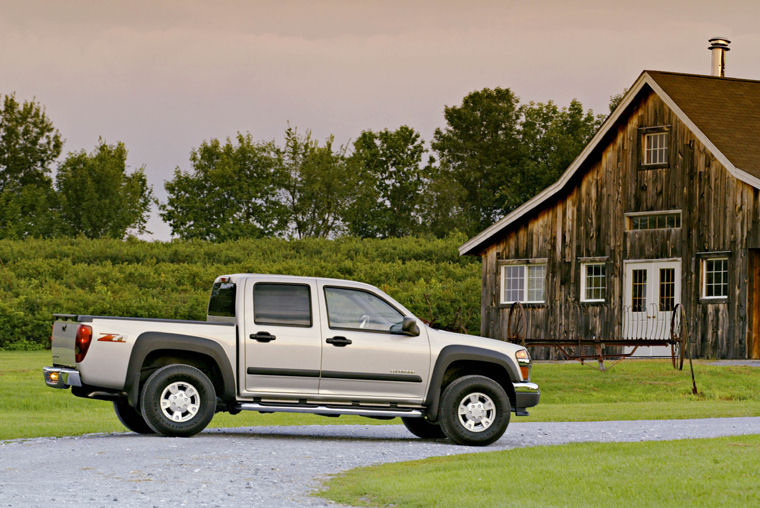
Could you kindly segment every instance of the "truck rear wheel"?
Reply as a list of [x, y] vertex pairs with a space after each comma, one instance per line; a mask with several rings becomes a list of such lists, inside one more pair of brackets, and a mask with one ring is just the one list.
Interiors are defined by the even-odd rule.
[[212, 383], [204, 373], [197, 368], [182, 364], [167, 365], [157, 370], [148, 378], [143, 387], [140, 402], [141, 412], [148, 425], [156, 432], [166, 436], [189, 437], [202, 431], [212, 419], [216, 409], [216, 394]]
[[441, 439], [446, 437], [446, 436], [439, 424], [432, 423], [423, 418], [410, 418], [402, 417], [402, 421], [404, 425], [411, 433], [420, 438], [425, 439]]
[[128, 404], [130, 403], [124, 398], [113, 401], [114, 410], [118, 418], [125, 427], [131, 431], [141, 434], [153, 434], [155, 432], [147, 423], [139, 411]]
[[490, 378], [477, 375], [468, 375], [455, 380], [446, 387], [442, 395], [439, 416], [441, 427], [449, 439], [458, 444], [477, 446], [484, 446], [492, 443], [501, 437], [509, 424], [511, 406], [507, 395], [502, 386]]

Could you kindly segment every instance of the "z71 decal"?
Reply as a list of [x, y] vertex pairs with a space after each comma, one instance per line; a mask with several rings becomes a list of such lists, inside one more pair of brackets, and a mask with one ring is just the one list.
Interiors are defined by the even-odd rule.
[[109, 334], [102, 334], [104, 335], [97, 339], [98, 342], [107, 342], [120, 343], [124, 343], [127, 341], [123, 335]]

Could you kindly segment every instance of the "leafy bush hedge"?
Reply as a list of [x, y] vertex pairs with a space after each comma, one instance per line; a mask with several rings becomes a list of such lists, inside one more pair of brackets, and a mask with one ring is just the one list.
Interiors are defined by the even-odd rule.
[[277, 239], [245, 240], [221, 243], [190, 241], [157, 242], [73, 239], [0, 241], [0, 349], [42, 348], [49, 344], [51, 313], [67, 313], [204, 320], [208, 295], [213, 280], [220, 274], [252, 272], [344, 278], [362, 281], [378, 286], [418, 315], [445, 328], [477, 333], [479, 329], [480, 269], [479, 258], [458, 256], [457, 247], [467, 239], [461, 235], [452, 235], [444, 239], [410, 238], [379, 240], [344, 238], [336, 240], [311, 239], [292, 241]]

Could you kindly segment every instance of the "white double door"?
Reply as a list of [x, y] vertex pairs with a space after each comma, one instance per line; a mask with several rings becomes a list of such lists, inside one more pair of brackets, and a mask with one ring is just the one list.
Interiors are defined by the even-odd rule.
[[[623, 312], [623, 333], [625, 338], [644, 339], [670, 338], [670, 325], [674, 307], [680, 303], [681, 291], [681, 260], [677, 259], [657, 260], [625, 261], [625, 282]], [[669, 346], [644, 346], [637, 349], [633, 356], [669, 357], [671, 353]], [[629, 353], [634, 348], [626, 348]]]

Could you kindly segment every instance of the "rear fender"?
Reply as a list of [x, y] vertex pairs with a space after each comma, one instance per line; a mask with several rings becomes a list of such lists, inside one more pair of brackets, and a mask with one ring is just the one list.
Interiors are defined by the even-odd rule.
[[180, 354], [189, 352], [203, 355], [209, 358], [215, 363], [221, 374], [222, 393], [218, 394], [224, 401], [231, 401], [236, 399], [236, 393], [234, 375], [230, 362], [221, 346], [214, 341], [200, 337], [159, 332], [147, 332], [140, 335], [136, 340], [130, 356], [124, 389], [127, 393], [129, 404], [136, 408], [138, 403], [142, 371], [146, 358], [153, 352], [160, 350]]

